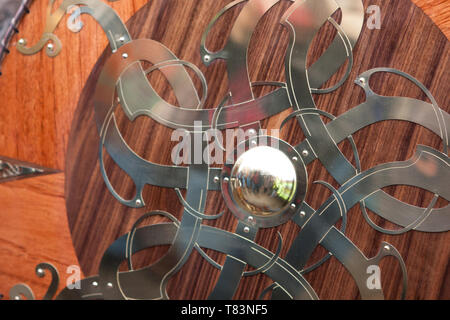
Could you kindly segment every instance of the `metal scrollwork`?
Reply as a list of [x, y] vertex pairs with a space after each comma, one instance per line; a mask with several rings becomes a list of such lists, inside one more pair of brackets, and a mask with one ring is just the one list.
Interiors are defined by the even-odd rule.
[[[122, 21], [110, 7], [98, 0], [67, 0], [52, 14], [54, 0], [50, 0], [47, 15], [47, 24], [40, 42], [28, 49], [23, 42], [17, 49], [24, 54], [35, 54], [51, 39], [55, 45], [46, 51], [49, 56], [58, 55], [62, 45], [53, 33], [69, 5], [83, 5], [82, 12], [92, 15], [107, 34], [113, 53], [106, 62], [98, 79], [94, 100], [95, 119], [100, 138], [99, 157], [101, 172], [107, 188], [122, 205], [137, 208], [145, 206], [142, 191], [146, 184], [174, 189], [184, 208], [180, 221], [169, 213], [159, 211], [151, 212], [138, 219], [130, 232], [117, 239], [104, 253], [97, 276], [81, 280], [81, 290], [63, 289], [57, 299], [169, 299], [166, 288], [170, 278], [183, 267], [193, 250], [197, 250], [205, 260], [220, 271], [220, 276], [208, 299], [232, 299], [241, 279], [262, 273], [273, 279], [273, 284], [261, 291], [261, 298], [270, 293], [273, 299], [318, 299], [317, 294], [304, 277], [333, 256], [352, 274], [363, 299], [384, 299], [383, 289], [369, 287], [367, 271], [377, 267], [383, 257], [393, 255], [400, 264], [403, 275], [403, 299], [407, 289], [407, 274], [405, 264], [398, 250], [388, 243], [381, 243], [381, 249], [375, 257], [367, 258], [345, 234], [349, 209], [359, 204], [364, 217], [371, 227], [383, 233], [400, 234], [412, 230], [427, 232], [442, 232], [450, 230], [450, 207], [433, 208], [439, 196], [449, 201], [450, 161], [448, 155], [450, 115], [440, 108], [428, 90], [412, 76], [394, 69], [382, 68], [365, 71], [355, 82], [366, 92], [366, 101], [336, 117], [317, 108], [312, 94], [326, 94], [335, 90], [347, 81], [353, 65], [353, 48], [359, 37], [364, 19], [363, 1], [347, 0], [317, 0], [293, 1], [280, 22], [289, 30], [290, 40], [285, 59], [286, 83], [251, 83], [248, 75], [247, 54], [252, 36], [259, 21], [279, 0], [239, 0], [232, 2], [220, 11], [209, 24], [202, 38], [200, 53], [206, 67], [218, 59], [225, 60], [230, 85], [229, 92], [217, 108], [205, 106], [208, 91], [206, 81], [200, 70], [191, 63], [179, 60], [171, 51], [159, 42], [149, 39], [132, 40]], [[186, 130], [186, 134], [193, 138], [209, 129], [241, 128], [252, 125], [292, 107], [294, 112], [281, 123], [282, 128], [289, 119], [297, 119], [306, 139], [294, 147], [282, 140], [276, 141], [280, 148], [276, 150], [261, 143], [276, 138], [259, 135], [243, 142], [245, 152], [237, 162], [217, 169], [205, 163], [182, 166], [165, 166], [142, 159], [125, 142], [116, 123], [114, 111], [120, 107], [131, 122], [141, 116], [149, 117], [170, 128]], [[443, 140], [443, 152], [424, 146], [418, 146], [414, 157], [406, 161], [386, 163], [362, 172], [358, 150], [352, 136], [361, 129], [377, 122], [391, 120], [409, 121], [429, 129]], [[409, 79], [427, 95], [431, 103], [404, 97], [384, 97], [373, 92], [369, 84], [371, 75], [378, 72], [394, 73]], [[308, 182], [307, 164], [319, 160], [341, 187], [335, 188], [323, 181], [316, 182], [332, 191], [332, 195], [316, 210], [305, 202]], [[278, 233], [278, 246], [275, 253], [257, 244], [254, 239], [261, 228], [272, 228], [292, 220], [301, 227], [286, 256], [280, 256], [283, 238]], [[228, 209], [238, 221], [235, 232], [231, 232], [203, 224], [204, 220], [219, 219], [225, 214], [209, 215], [204, 213], [207, 193], [212, 190], [221, 190]], [[243, 5], [224, 48], [216, 53], [206, 49], [206, 42], [209, 32], [223, 14], [238, 4]], [[123, 199], [113, 188], [104, 167], [103, 157], [105, 152], [130, 176], [138, 190], [132, 199]], [[426, 209], [404, 203], [384, 192], [382, 188], [394, 185], [407, 185], [421, 188], [436, 194]], [[323, 55], [307, 69], [307, 54], [313, 40], [322, 26], [329, 22], [337, 29], [337, 35]], [[170, 245], [168, 252], [155, 264], [137, 270], [133, 269], [131, 257], [134, 253], [159, 245]], [[160, 69], [173, 89], [180, 107], [169, 104], [156, 93], [147, 78], [147, 73]], [[366, 209], [404, 228], [400, 230], [386, 230], [375, 225], [368, 216]], [[346, 139], [351, 143], [356, 162], [355, 168], [339, 149], [337, 144]], [[347, 73], [338, 83], [328, 88], [320, 88], [347, 61]], [[171, 222], [138, 227], [145, 217], [161, 214]], [[310, 267], [305, 267], [315, 249], [319, 244], [329, 253]], [[276, 89], [263, 97], [255, 98], [252, 90], [255, 85], [276, 85]], [[227, 255], [222, 266], [207, 255], [203, 249], [210, 249]], [[198, 92], [185, 68], [193, 69], [203, 85], [202, 96]], [[34, 298], [31, 291], [24, 286], [14, 287], [13, 294]], [[274, 171], [267, 159], [283, 164], [284, 172]], [[340, 8], [343, 22], [338, 23], [330, 17]], [[147, 61], [154, 65], [148, 70], [143, 70], [139, 61]], [[129, 271], [118, 271], [122, 261], [128, 261]], [[53, 283], [45, 298], [52, 297], [55, 293]], [[342, 224], [340, 231], [334, 226], [340, 220]], [[254, 267], [254, 271], [244, 271], [247, 266]], [[330, 122], [324, 123], [321, 116], [329, 118]], [[181, 189], [186, 189], [186, 197], [182, 196]]]

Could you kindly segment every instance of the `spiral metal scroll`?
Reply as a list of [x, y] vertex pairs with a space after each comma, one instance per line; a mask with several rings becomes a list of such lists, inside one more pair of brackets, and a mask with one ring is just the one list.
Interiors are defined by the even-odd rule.
[[[277, 85], [277, 89], [259, 99], [254, 97], [248, 74], [247, 53], [251, 38], [259, 21], [268, 10], [281, 0], [240, 0], [232, 2], [218, 13], [203, 35], [200, 52], [207, 67], [217, 59], [225, 60], [231, 91], [218, 108], [204, 108], [207, 94], [206, 80], [194, 65], [179, 60], [165, 45], [150, 39], [132, 40], [124, 24], [110, 7], [98, 0], [67, 0], [52, 14], [53, 0], [49, 4], [47, 25], [40, 42], [31, 48], [17, 47], [21, 53], [30, 54], [39, 51], [47, 40], [54, 39], [56, 46], [49, 56], [55, 56], [62, 48], [53, 32], [70, 4], [84, 5], [82, 12], [95, 18], [107, 34], [113, 53], [106, 63], [98, 80], [94, 101], [95, 117], [100, 138], [99, 153], [102, 174], [108, 189], [122, 205], [136, 208], [145, 206], [142, 191], [146, 184], [175, 189], [184, 208], [181, 220], [165, 212], [150, 212], [144, 216], [164, 215], [170, 222], [138, 227], [142, 219], [138, 220], [132, 230], [115, 241], [105, 252], [97, 276], [81, 280], [79, 290], [63, 289], [57, 299], [169, 299], [166, 289], [169, 279], [181, 269], [193, 251], [197, 250], [207, 262], [220, 270], [220, 277], [209, 299], [231, 299], [242, 277], [263, 273], [272, 279], [274, 284], [263, 290], [261, 296], [271, 293], [272, 298], [299, 299], [318, 299], [317, 294], [303, 276], [333, 256], [346, 268], [355, 280], [363, 299], [384, 299], [382, 287], [372, 288], [367, 286], [367, 268], [378, 264], [387, 255], [397, 258], [403, 273], [403, 298], [407, 287], [406, 267], [400, 253], [390, 244], [382, 242], [378, 256], [369, 259], [345, 235], [347, 213], [354, 205], [360, 205], [367, 222], [378, 231], [389, 234], [402, 233], [412, 230], [427, 232], [444, 232], [450, 230], [450, 207], [433, 208], [438, 196], [450, 201], [450, 161], [448, 156], [450, 116], [438, 106], [428, 90], [413, 77], [400, 71], [387, 68], [370, 70], [360, 75], [355, 81], [366, 93], [366, 102], [336, 117], [317, 108], [312, 94], [327, 94], [346, 82], [353, 63], [352, 50], [358, 39], [364, 20], [364, 8], [361, 0], [317, 0], [293, 1], [280, 22], [290, 31], [290, 41], [285, 60], [286, 82]], [[281, 149], [292, 161], [295, 168], [307, 182], [307, 165], [317, 158], [340, 185], [338, 189], [319, 181], [334, 194], [316, 210], [304, 202], [304, 196], [293, 199], [289, 219], [302, 227], [285, 256], [280, 256], [283, 241], [280, 234], [278, 249], [274, 254], [256, 243], [255, 238], [260, 228], [270, 227], [287, 221], [236, 217], [240, 220], [234, 233], [203, 224], [203, 220], [220, 219], [224, 213], [214, 215], [204, 214], [206, 194], [211, 190], [220, 190], [227, 198], [229, 183], [228, 168], [214, 168], [205, 163], [183, 166], [165, 166], [142, 159], [126, 144], [117, 126], [114, 111], [119, 105], [131, 121], [140, 116], [147, 116], [168, 127], [184, 130], [193, 137], [207, 130], [246, 127], [291, 108], [295, 111], [285, 120], [296, 118], [307, 139], [294, 147], [281, 140]], [[418, 146], [414, 157], [407, 161], [386, 163], [362, 172], [357, 148], [351, 136], [363, 128], [377, 122], [390, 120], [408, 121], [426, 127], [443, 140], [444, 152], [425, 146]], [[371, 76], [378, 72], [395, 73], [413, 82], [427, 95], [431, 103], [404, 97], [388, 97], [375, 94], [369, 86]], [[208, 33], [222, 14], [238, 4], [243, 6], [224, 48], [212, 53], [205, 45]], [[132, 178], [137, 190], [134, 199], [124, 199], [113, 188], [104, 167], [103, 156], [105, 152]], [[409, 185], [433, 192], [436, 196], [426, 209], [404, 203], [380, 190], [391, 185]], [[339, 31], [326, 52], [308, 69], [306, 64], [308, 50], [319, 29], [328, 21]], [[163, 258], [154, 264], [138, 270], [133, 270], [131, 257], [135, 252], [158, 245], [170, 245], [170, 249]], [[172, 87], [180, 106], [173, 106], [160, 98], [148, 81], [146, 73], [159, 69]], [[400, 231], [385, 230], [375, 225], [367, 216], [366, 209], [404, 228]], [[346, 75], [333, 88], [319, 89], [348, 59], [349, 65]], [[357, 165], [356, 169], [339, 149], [337, 144], [346, 139], [351, 142]], [[307, 269], [306, 264], [318, 244], [330, 253]], [[195, 69], [204, 87], [201, 99], [185, 66]], [[218, 264], [205, 253], [204, 249], [210, 249], [227, 255], [224, 265]], [[338, 23], [330, 17], [340, 8], [343, 22]], [[255, 136], [252, 141], [257, 145], [271, 137]], [[153, 63], [152, 70], [143, 70], [140, 61]], [[119, 272], [119, 265], [128, 260], [129, 271]], [[341, 219], [344, 223], [340, 231], [335, 226]], [[327, 116], [331, 121], [325, 124], [320, 116]], [[247, 265], [256, 269], [251, 272], [244, 271]], [[186, 197], [181, 196], [181, 189], [186, 189]], [[251, 24], [242, 28], [244, 19]], [[195, 127], [195, 121], [201, 122], [201, 127]]]

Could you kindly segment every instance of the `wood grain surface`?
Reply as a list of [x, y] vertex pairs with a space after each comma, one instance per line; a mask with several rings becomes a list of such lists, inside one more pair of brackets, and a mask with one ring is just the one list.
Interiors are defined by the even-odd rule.
[[[64, 46], [60, 55], [52, 60], [42, 53], [27, 58], [13, 51], [5, 61], [0, 82], [0, 100], [5, 109], [0, 120], [0, 154], [66, 171], [67, 213], [74, 246], [69, 241], [65, 204], [62, 200], [64, 178], [62, 174], [8, 183], [0, 186], [15, 191], [0, 199], [2, 223], [0, 227], [0, 260], [9, 262], [0, 266], [0, 293], [5, 293], [17, 282], [30, 283], [38, 298], [45, 292], [46, 282], [34, 276], [34, 266], [43, 261], [55, 262], [62, 274], [68, 265], [79, 263], [86, 275], [96, 274], [102, 253], [115, 238], [128, 231], [135, 219], [147, 210], [164, 209], [180, 217], [181, 208], [173, 190], [149, 187], [145, 191], [146, 209], [127, 209], [119, 205], [107, 191], [98, 171], [97, 150], [98, 140], [92, 116], [92, 89], [106, 54], [95, 64], [107, 45], [103, 32], [92, 19], [83, 17], [85, 28], [78, 34], [73, 34], [62, 25], [56, 30]], [[383, 21], [382, 30], [364, 30], [355, 51], [355, 65], [350, 80], [369, 68], [383, 66], [395, 67], [413, 75], [427, 86], [442, 108], [448, 112], [448, 63], [449, 7], [446, 1], [417, 1], [444, 32], [445, 37], [424, 13], [406, 0], [396, 1], [365, 1], [365, 5], [378, 4], [382, 7]], [[201, 33], [215, 13], [229, 1], [204, 1], [195, 6], [185, 1], [136, 1], [109, 3], [128, 24], [132, 37], [145, 37], [160, 41], [171, 49], [178, 57], [196, 63], [207, 76], [210, 95], [208, 105], [216, 105], [227, 89], [224, 63], [217, 63], [207, 69], [201, 64], [198, 49]], [[427, 234], [414, 231], [402, 236], [385, 236], [374, 231], [366, 224], [357, 210], [350, 210], [348, 235], [367, 256], [375, 256], [382, 240], [392, 243], [404, 255], [409, 277], [408, 299], [450, 299], [448, 274], [449, 234]], [[409, 159], [418, 143], [441, 148], [439, 139], [426, 130], [407, 124], [393, 122], [374, 126], [360, 131], [354, 136], [362, 158], [363, 170], [384, 162]], [[283, 1], [264, 18], [250, 48], [251, 80], [284, 80], [284, 53], [287, 43], [287, 31], [277, 22], [289, 4]], [[174, 298], [207, 298], [219, 274], [194, 253], [186, 266], [169, 283], [169, 295]], [[131, 125], [122, 119], [120, 127], [130, 145], [148, 159], [160, 163], [169, 163], [170, 144], [155, 149], [155, 140], [170, 136], [171, 131], [147, 119], [139, 119]], [[322, 299], [358, 299], [357, 286], [342, 266], [334, 259], [306, 277]], [[349, 82], [333, 94], [315, 98], [319, 108], [338, 115], [365, 100], [361, 90]], [[372, 85], [382, 94], [426, 98], [419, 90], [405, 80], [395, 76], [378, 75]], [[30, 43], [37, 40], [44, 25], [46, 1], [34, 1], [31, 14], [21, 23], [19, 37], [26, 37]], [[393, 260], [387, 259], [383, 263], [383, 285], [388, 299], [398, 298], [400, 294], [400, 269]], [[276, 229], [281, 232], [285, 240], [283, 256], [299, 227], [290, 224], [280, 228], [261, 231], [256, 241], [271, 250], [276, 250]], [[386, 190], [401, 200], [425, 207], [432, 196], [414, 188], [397, 187]], [[236, 298], [256, 298], [270, 280], [261, 275], [241, 282]], [[208, 44], [216, 50], [221, 47], [237, 11], [224, 17]], [[132, 186], [123, 174], [108, 160], [114, 183], [123, 194], [132, 195]], [[148, 265], [167, 251], [165, 247], [146, 251], [133, 258], [138, 266]], [[310, 186], [307, 201], [316, 208], [330, 195], [327, 190]], [[317, 161], [308, 167], [311, 181], [322, 179], [334, 183]], [[210, 192], [206, 212], [217, 212], [225, 208], [220, 194]], [[293, 123], [282, 132], [290, 143], [300, 142], [303, 137], [298, 126]], [[151, 80], [158, 92], [170, 102], [173, 96], [157, 73]], [[232, 231], [236, 223], [229, 211], [224, 218], [211, 224]], [[313, 60], [331, 35], [324, 29], [309, 57]], [[277, 127], [284, 117], [280, 115], [263, 123], [268, 127]], [[350, 147], [344, 143], [341, 147], [345, 155], [352, 159]], [[210, 252], [217, 261], [223, 262], [224, 256]], [[324, 252], [318, 249], [311, 260], [319, 258]], [[373, 218], [384, 227], [392, 227], [389, 223]], [[31, 192], [37, 184], [46, 192]], [[342, 73], [330, 79], [330, 84], [338, 80]], [[137, 133], [143, 133], [140, 139], [134, 139]], [[395, 138], [396, 144], [385, 144]], [[60, 233], [53, 232], [56, 225]], [[438, 206], [447, 205], [442, 200]]]

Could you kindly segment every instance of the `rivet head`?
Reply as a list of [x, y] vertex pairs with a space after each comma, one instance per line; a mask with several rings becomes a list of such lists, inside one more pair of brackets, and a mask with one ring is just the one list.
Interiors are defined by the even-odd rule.
[[23, 45], [25, 44], [25, 39], [21, 38], [20, 40], [19, 38], [18, 44]]
[[225, 182], [229, 182], [229, 178], [227, 177], [226, 177], [222, 180]]
[[309, 155], [309, 151], [308, 150], [304, 150], [303, 149], [302, 154], [304, 157], [308, 157]]
[[250, 222], [253, 222], [254, 221], [254, 217], [252, 216], [250, 216], [246, 219]]
[[140, 206], [142, 203], [143, 202], [139, 199], [137, 199], [135, 203], [136, 203], [137, 206]]
[[255, 135], [256, 134], [256, 130], [254, 129], [250, 129], [249, 132], [250, 135]]
[[127, 53], [123, 53], [122, 56], [123, 59], [127, 59], [128, 58], [128, 54]]
[[44, 273], [43, 269], [39, 268], [38, 270], [37, 268], [37, 273], [39, 274], [43, 274]]
[[293, 209], [297, 208], [296, 207], [296, 204], [294, 203], [293, 203], [289, 206]]
[[98, 282], [94, 281], [93, 283], [92, 281], [92, 286], [97, 287], [98, 286]]
[[20, 296], [15, 296], [14, 299], [17, 300], [21, 300]]
[[209, 55], [205, 55], [204, 57], [204, 61], [207, 62], [209, 62], [211, 58]]
[[119, 40], [121, 43], [125, 42], [125, 37], [123, 36], [122, 35], [119, 39]]
[[386, 251], [390, 251], [391, 248], [389, 247], [391, 246], [385, 245], [384, 248]]
[[300, 214], [301, 217], [305, 217], [306, 216], [306, 212], [305, 211], [301, 211]]
[[54, 45], [51, 43], [50, 42], [47, 46], [47, 47], [49, 50], [53, 50], [54, 49]]
[[252, 141], [251, 143], [254, 147], [255, 145], [256, 147], [257, 143], [256, 141]]
[[214, 180], [215, 183], [218, 183], [220, 180], [221, 179], [217, 176], [215, 176], [213, 180]]
[[108, 281], [107, 286], [108, 288], [112, 288], [113, 286], [113, 284], [109, 282]]
[[250, 232], [250, 228], [248, 227], [244, 227], [244, 229], [243, 229], [245, 233], [249, 233]]
[[361, 77], [358, 79], [359, 83], [364, 85], [366, 83], [366, 79], [363, 77]]
[[298, 161], [298, 158], [297, 157], [293, 157], [292, 159], [294, 162]]

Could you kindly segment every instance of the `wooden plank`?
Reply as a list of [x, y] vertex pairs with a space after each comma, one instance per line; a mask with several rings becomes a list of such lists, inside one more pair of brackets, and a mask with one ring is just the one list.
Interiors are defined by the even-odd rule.
[[0, 213], [0, 293], [7, 297], [10, 288], [19, 283], [25, 283], [31, 287], [38, 299], [42, 299], [50, 282], [50, 277], [38, 278], [34, 270], [39, 263], [46, 262], [53, 264], [58, 270], [61, 277], [60, 290], [66, 286], [67, 274], [67, 267], [73, 265], [79, 265], [74, 251], [65, 213], [64, 184], [64, 173], [59, 173], [45, 176], [8, 182], [0, 185], [0, 202], [1, 206]]

